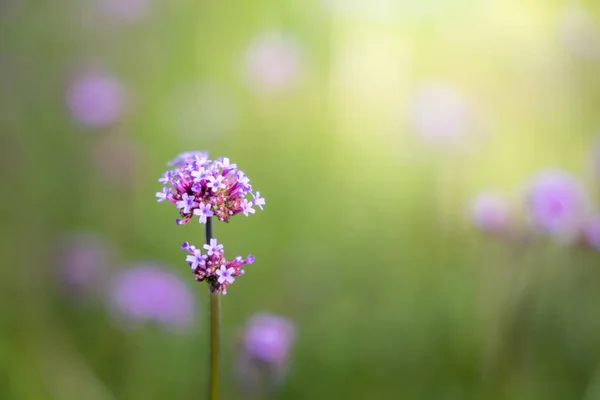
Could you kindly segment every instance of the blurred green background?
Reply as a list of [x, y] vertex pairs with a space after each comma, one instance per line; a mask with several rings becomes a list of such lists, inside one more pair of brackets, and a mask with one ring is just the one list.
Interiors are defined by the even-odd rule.
[[[518, 198], [521, 186], [533, 173], [548, 166], [560, 166], [580, 176], [595, 200], [600, 185], [592, 170], [592, 150], [598, 138], [600, 95], [600, 6], [595, 2], [495, 0], [350, 1], [320, 0], [249, 1], [121, 0], [132, 6], [116, 11], [96, 0], [62, 1], [5, 0], [0, 3], [0, 160], [3, 186], [0, 288], [0, 399], [199, 399], [205, 397], [208, 331], [206, 286], [192, 281], [179, 246], [185, 240], [201, 244], [204, 230], [197, 223], [175, 226], [176, 210], [155, 200], [166, 162], [182, 151], [207, 149], [213, 157], [228, 156], [244, 170], [267, 201], [264, 212], [214, 227], [228, 255], [254, 253], [256, 261], [223, 298], [222, 399], [248, 398], [236, 384], [235, 363], [241, 331], [250, 315], [264, 310], [293, 319], [298, 331], [286, 377], [275, 399], [600, 399], [600, 256], [595, 252], [540, 239], [522, 246], [483, 236], [472, 227], [467, 208], [476, 192], [491, 186]], [[182, 333], [170, 333], [150, 324], [125, 331], [113, 323], [101, 295], [87, 297], [64, 294], [54, 254], [61, 237], [75, 231], [98, 235], [117, 251], [111, 273], [137, 262], [158, 262], [183, 279], [197, 297], [197, 327]], [[76, 120], [66, 98], [72, 78], [89, 67], [118, 79], [125, 97], [119, 116], [109, 123], [90, 126]], [[413, 109], [421, 87], [430, 83], [452, 90], [436, 113]], [[252, 70], [252, 45], [267, 32], [287, 38]], [[420, 134], [412, 118], [440, 118], [429, 136]], [[260, 77], [260, 70], [276, 64], [274, 83]], [[444, 137], [448, 125], [457, 122], [461, 135]], [[445, 116], [455, 108], [462, 117]]]

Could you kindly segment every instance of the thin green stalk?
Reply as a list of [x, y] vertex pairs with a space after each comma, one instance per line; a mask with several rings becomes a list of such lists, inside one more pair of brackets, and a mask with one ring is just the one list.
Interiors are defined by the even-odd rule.
[[218, 400], [219, 396], [219, 367], [220, 329], [220, 297], [218, 293], [211, 293], [210, 296], [210, 367], [209, 390], [209, 400]]
[[[220, 339], [220, 297], [218, 293], [210, 293], [210, 355], [209, 378], [209, 400], [218, 400], [219, 396], [219, 361]], [[212, 218], [208, 217], [206, 225], [206, 243], [209, 244], [212, 237]]]

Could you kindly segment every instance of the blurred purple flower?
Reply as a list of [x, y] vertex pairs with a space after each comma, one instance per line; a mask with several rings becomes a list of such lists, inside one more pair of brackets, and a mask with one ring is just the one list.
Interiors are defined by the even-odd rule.
[[599, 251], [600, 251], [600, 214], [596, 214], [587, 220], [585, 224], [583, 232], [585, 243], [589, 246]]
[[295, 327], [291, 320], [268, 313], [257, 313], [250, 319], [242, 336], [241, 348], [238, 354], [237, 366], [238, 378], [246, 391], [258, 395], [264, 395], [275, 390], [284, 380], [286, 373], [291, 347], [295, 337]]
[[430, 141], [440, 143], [449, 143], [456, 142], [467, 134], [472, 127], [473, 117], [471, 108], [463, 95], [450, 85], [440, 82], [430, 82], [424, 84], [419, 88], [410, 108], [410, 117], [412, 125], [418, 134]]
[[184, 282], [177, 276], [154, 264], [137, 264], [123, 270], [114, 277], [109, 293], [109, 305], [114, 316], [125, 325], [133, 323], [154, 322], [169, 330], [182, 330], [191, 326], [195, 319], [195, 302], [194, 297]]
[[576, 177], [565, 171], [558, 169], [550, 169], [541, 172], [534, 177], [529, 186], [527, 196], [529, 216], [534, 227], [550, 235], [560, 242], [570, 242], [575, 239], [589, 210], [589, 202], [583, 186]]
[[278, 367], [282, 367], [285, 363], [288, 357], [295, 334], [295, 329], [293, 323], [288, 319], [268, 313], [260, 313], [253, 316], [250, 320], [246, 328], [244, 335], [244, 351], [251, 359]]
[[127, 21], [138, 21], [148, 16], [151, 3], [151, 0], [97, 0], [100, 8], [107, 15], [115, 19]]
[[253, 39], [246, 49], [245, 58], [245, 64], [246, 74], [250, 84], [257, 92], [265, 92], [282, 91], [290, 88], [297, 78], [301, 68], [301, 53], [299, 47], [291, 37], [279, 32], [268, 32], [260, 35]]
[[472, 206], [471, 213], [472, 222], [479, 230], [490, 233], [498, 233], [505, 232], [509, 225], [509, 208], [505, 199], [493, 192], [482, 192], [476, 197]]
[[78, 233], [72, 233], [62, 238], [57, 245], [57, 259], [56, 259], [60, 280], [66, 290], [71, 294], [86, 295], [97, 293], [104, 283], [109, 271], [115, 252], [104, 240], [93, 234], [86, 232], [80, 232]]
[[82, 125], [92, 127], [102, 127], [110, 125], [116, 122], [121, 116], [125, 102], [125, 92], [118, 80], [114, 77], [106, 74], [95, 71], [87, 71], [79, 75], [71, 82], [66, 94], [66, 101], [69, 109], [74, 120]]

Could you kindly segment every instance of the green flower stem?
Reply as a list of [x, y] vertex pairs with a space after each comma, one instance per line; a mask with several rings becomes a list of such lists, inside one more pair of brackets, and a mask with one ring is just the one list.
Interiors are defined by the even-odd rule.
[[[219, 360], [220, 338], [220, 297], [218, 293], [210, 293], [210, 356], [209, 379], [209, 400], [219, 400]], [[212, 237], [212, 218], [208, 217], [206, 224], [206, 243], [209, 244]]]

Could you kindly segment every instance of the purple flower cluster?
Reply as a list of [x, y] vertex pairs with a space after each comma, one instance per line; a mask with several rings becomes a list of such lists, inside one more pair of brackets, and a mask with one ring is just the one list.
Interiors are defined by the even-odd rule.
[[186, 257], [186, 261], [194, 274], [197, 281], [206, 281], [209, 285], [211, 292], [226, 294], [228, 285], [232, 284], [238, 276], [244, 274], [243, 265], [254, 263], [254, 256], [248, 255], [245, 260], [239, 255], [230, 261], [226, 260], [224, 256], [223, 245], [217, 243], [217, 239], [211, 239], [209, 244], [204, 244], [205, 255], [199, 248], [186, 242], [182, 244], [181, 248], [190, 254]]
[[265, 199], [260, 197], [260, 192], [253, 192], [249, 179], [242, 170], [238, 169], [236, 164], [231, 163], [228, 158], [222, 158], [215, 160], [210, 160], [207, 153], [198, 151], [182, 153], [168, 164], [174, 168], [165, 172], [158, 182], [166, 184], [161, 192], [156, 193], [159, 203], [166, 200], [176, 205], [179, 210], [182, 219], [177, 219], [177, 224], [186, 224], [193, 216], [197, 216], [200, 223], [207, 223], [207, 218], [215, 216], [221, 221], [226, 222], [234, 215], [241, 213], [247, 216], [256, 212], [255, 207], [262, 209], [265, 204]]
[[[254, 193], [248, 176], [226, 157], [213, 160], [208, 159], [208, 153], [200, 151], [192, 151], [180, 154], [167, 164], [174, 168], [165, 172], [159, 181], [165, 185], [162, 191], [155, 194], [159, 202], [166, 200], [176, 205], [182, 218], [176, 221], [179, 225], [187, 223], [193, 216], [197, 216], [200, 223], [205, 224], [214, 216], [223, 222], [228, 222], [233, 215], [241, 213], [247, 216], [256, 212], [253, 207], [263, 208], [265, 201], [258, 192]], [[218, 244], [217, 240], [208, 236], [209, 228], [207, 225], [207, 239], [210, 238], [209, 243], [203, 246], [204, 252], [199, 248], [186, 242], [180, 247], [190, 254], [185, 258], [197, 281], [206, 281], [212, 293], [226, 294], [228, 285], [232, 284], [238, 276], [245, 273], [241, 266], [254, 263], [254, 256], [250, 255], [244, 260], [240, 255], [229, 261], [224, 256], [223, 245]], [[246, 197], [251, 195], [251, 201]]]

